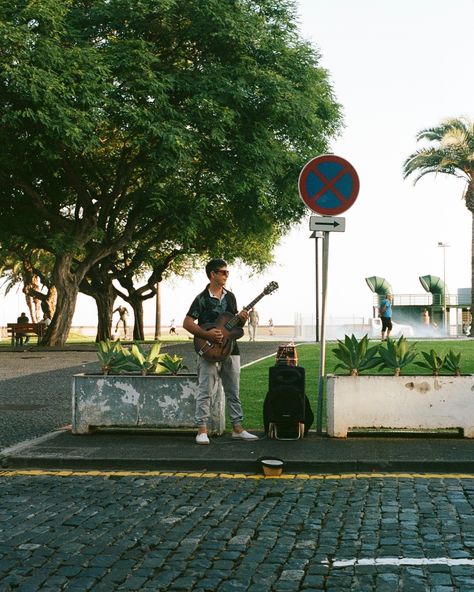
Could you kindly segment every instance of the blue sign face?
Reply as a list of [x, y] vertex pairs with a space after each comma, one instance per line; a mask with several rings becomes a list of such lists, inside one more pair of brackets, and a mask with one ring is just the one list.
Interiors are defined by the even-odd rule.
[[335, 155], [324, 155], [310, 160], [301, 171], [298, 184], [300, 196], [307, 206], [313, 211], [322, 215], [334, 215], [342, 213], [351, 207], [357, 197], [359, 189], [359, 179], [355, 170], [349, 162]]

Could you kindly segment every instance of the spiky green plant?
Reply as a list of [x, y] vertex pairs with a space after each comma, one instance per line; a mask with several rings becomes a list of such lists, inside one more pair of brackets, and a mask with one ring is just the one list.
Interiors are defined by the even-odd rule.
[[334, 370], [341, 368], [348, 371], [351, 376], [357, 376], [362, 372], [380, 365], [381, 361], [378, 355], [379, 345], [368, 348], [369, 340], [366, 334], [359, 342], [353, 333], [351, 337], [345, 335], [344, 341], [338, 340], [338, 347], [332, 349], [334, 354], [341, 362], [335, 366]]
[[123, 357], [122, 347], [120, 342], [107, 339], [108, 340], [97, 342], [97, 354], [101, 363], [101, 370], [106, 375], [113, 371], [116, 366], [121, 360]]
[[160, 356], [155, 372], [158, 374], [165, 373], [169, 373], [175, 376], [179, 371], [187, 369], [187, 366], [183, 362], [183, 358], [175, 354], [172, 357], [169, 353], [165, 353]]
[[444, 361], [444, 367], [450, 372], [457, 376], [461, 376], [460, 362], [461, 358], [461, 354], [460, 352], [456, 354], [451, 348], [446, 355]]
[[402, 369], [413, 361], [417, 355], [416, 348], [416, 343], [409, 344], [406, 338], [402, 335], [397, 341], [387, 338], [386, 347], [379, 347], [379, 355], [382, 361], [382, 368], [394, 369], [394, 375], [399, 376]]
[[140, 344], [134, 343], [130, 349], [124, 346], [118, 341], [105, 340], [97, 344], [99, 358], [102, 364], [102, 371], [106, 374], [112, 373], [117, 374], [129, 372], [140, 372], [144, 375], [149, 373], [162, 374], [177, 374], [179, 371], [187, 368], [183, 363], [183, 358], [179, 356], [166, 353], [160, 353], [161, 343], [155, 342], [147, 352]]
[[445, 359], [438, 355], [434, 349], [431, 349], [429, 353], [422, 351], [421, 354], [425, 361], [418, 361], [414, 364], [420, 367], [431, 370], [431, 371], [434, 376], [438, 376], [445, 363]]
[[150, 372], [155, 373], [162, 373], [160, 367], [159, 369], [160, 359], [166, 354], [160, 354], [161, 343], [155, 342], [147, 352], [140, 344], [134, 343], [131, 347], [130, 352], [133, 362], [138, 370], [144, 375]]

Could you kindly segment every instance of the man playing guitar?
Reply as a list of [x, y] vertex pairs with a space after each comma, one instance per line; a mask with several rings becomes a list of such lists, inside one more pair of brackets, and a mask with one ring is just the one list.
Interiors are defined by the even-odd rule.
[[[237, 343], [228, 341], [231, 348], [229, 355], [220, 361], [212, 361], [206, 358], [201, 351], [198, 357], [198, 391], [196, 401], [195, 419], [198, 429], [196, 444], [209, 444], [209, 439], [207, 433], [207, 422], [209, 418], [211, 395], [215, 389], [219, 378], [221, 379], [231, 422], [233, 427], [232, 437], [245, 440], [255, 440], [259, 439], [242, 428], [243, 414], [239, 391], [240, 375], [240, 357]], [[239, 312], [234, 294], [226, 289], [225, 286], [229, 273], [226, 262], [222, 259], [213, 259], [206, 264], [206, 274], [210, 281], [203, 292], [196, 296], [183, 322], [183, 328], [212, 348], [213, 344], [223, 345], [228, 336], [222, 327], [213, 325], [222, 314], [238, 315], [240, 326], [244, 326], [248, 318], [248, 313], [245, 309]]]

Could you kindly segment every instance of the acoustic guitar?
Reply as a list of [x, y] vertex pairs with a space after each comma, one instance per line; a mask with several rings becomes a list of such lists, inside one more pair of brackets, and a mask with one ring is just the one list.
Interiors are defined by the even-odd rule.
[[[211, 362], [217, 362], [225, 360], [231, 353], [234, 345], [234, 341], [242, 337], [244, 333], [244, 331], [241, 325], [241, 320], [238, 316], [228, 312], [224, 312], [218, 317], [215, 323], [210, 323], [202, 325], [203, 329], [208, 330], [212, 328], [219, 328], [222, 332], [223, 338], [221, 343], [214, 343], [197, 336], [194, 337], [194, 348], [198, 355]], [[266, 295], [268, 295], [278, 289], [278, 284], [275, 282], [270, 282], [258, 296], [243, 308], [248, 311], [260, 300]]]

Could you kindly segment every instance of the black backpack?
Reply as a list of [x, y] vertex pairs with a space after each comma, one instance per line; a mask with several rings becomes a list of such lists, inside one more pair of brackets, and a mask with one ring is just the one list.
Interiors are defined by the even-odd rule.
[[272, 437], [279, 439], [298, 439], [307, 434], [314, 420], [314, 416], [308, 398], [305, 394], [305, 369], [298, 366], [274, 366], [269, 369], [269, 388], [263, 405], [263, 416], [265, 433]]

